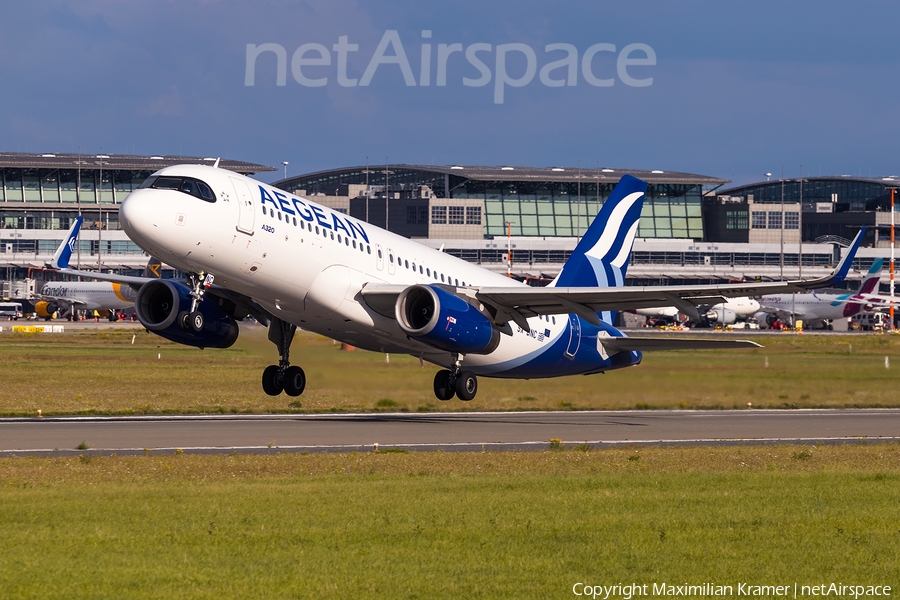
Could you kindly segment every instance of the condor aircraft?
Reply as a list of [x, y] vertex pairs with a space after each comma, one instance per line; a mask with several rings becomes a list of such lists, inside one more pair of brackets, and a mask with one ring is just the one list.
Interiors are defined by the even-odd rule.
[[[136, 291], [131, 286], [104, 281], [80, 282], [82, 281], [62, 282], [46, 282], [41, 289], [41, 300], [33, 305], [38, 316], [48, 319], [58, 311], [71, 315], [77, 310], [108, 312], [112, 314], [116, 311], [132, 306], [136, 298]], [[74, 247], [83, 217], [78, 217], [70, 230], [69, 234], [57, 250], [51, 263], [53, 269], [65, 269]], [[151, 257], [145, 270], [145, 276], [158, 278], [159, 261]]]
[[228, 347], [237, 339], [239, 321], [249, 314], [269, 328], [268, 338], [277, 346], [280, 362], [264, 370], [261, 383], [268, 394], [301, 395], [307, 377], [300, 367], [289, 365], [289, 350], [297, 326], [372, 351], [409, 354], [442, 367], [433, 380], [437, 398], [470, 400], [477, 394], [478, 376], [526, 379], [597, 373], [639, 364], [644, 350], [756, 347], [755, 342], [627, 337], [613, 326], [613, 311], [671, 305], [687, 310], [733, 297], [804, 290], [829, 285], [845, 277], [860, 241], [859, 235], [832, 276], [810, 281], [671, 287], [623, 287], [647, 183], [624, 175], [561, 271], [548, 288], [531, 287], [254, 180], [213, 166], [181, 165], [159, 170], [126, 198], [119, 209], [120, 222], [131, 239], [151, 255], [190, 275], [183, 281], [94, 275], [138, 288], [135, 310], [142, 324], [151, 331], [176, 342], [199, 347]]

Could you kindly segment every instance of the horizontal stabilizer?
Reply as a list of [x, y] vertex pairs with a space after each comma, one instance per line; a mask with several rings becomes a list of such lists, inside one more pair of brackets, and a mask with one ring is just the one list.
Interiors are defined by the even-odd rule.
[[692, 350], [725, 349], [748, 349], [762, 346], [753, 341], [741, 340], [695, 339], [689, 339], [670, 337], [610, 337], [608, 338], [599, 338], [599, 342], [608, 350], [615, 352], [626, 351]]

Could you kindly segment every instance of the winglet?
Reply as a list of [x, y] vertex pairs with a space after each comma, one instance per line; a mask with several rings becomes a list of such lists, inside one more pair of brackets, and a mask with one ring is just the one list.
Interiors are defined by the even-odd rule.
[[866, 227], [863, 227], [854, 239], [847, 252], [831, 276], [817, 287], [827, 287], [841, 282], [846, 278], [866, 230]]
[[68, 268], [70, 258], [74, 250], [83, 217], [79, 216], [74, 221], [65, 239], [58, 248], [51, 262], [52, 269], [64, 269]]

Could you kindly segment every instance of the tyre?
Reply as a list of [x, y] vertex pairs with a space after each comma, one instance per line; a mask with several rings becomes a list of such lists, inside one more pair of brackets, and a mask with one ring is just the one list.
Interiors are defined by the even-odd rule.
[[262, 377], [262, 384], [264, 392], [271, 396], [276, 396], [281, 394], [284, 388], [283, 383], [283, 377], [279, 371], [279, 367], [275, 365], [269, 365], [264, 371]]
[[283, 385], [284, 391], [287, 395], [296, 397], [302, 394], [305, 388], [306, 382], [306, 377], [304, 371], [299, 366], [290, 366], [285, 372], [283, 380]]
[[186, 331], [190, 331], [190, 313], [187, 311], [180, 311], [177, 317], [177, 322], [181, 330]]
[[468, 371], [464, 371], [459, 374], [456, 383], [456, 394], [461, 400], [466, 401], [472, 400], [475, 396], [477, 392], [477, 376], [473, 373]]
[[439, 400], [446, 401], [452, 399], [455, 394], [455, 390], [450, 385], [450, 378], [451, 374], [449, 370], [441, 370], [436, 373], [434, 380], [434, 393]]
[[189, 319], [190, 327], [193, 331], [198, 333], [203, 330], [204, 322], [204, 317], [199, 311], [195, 311], [189, 314]]

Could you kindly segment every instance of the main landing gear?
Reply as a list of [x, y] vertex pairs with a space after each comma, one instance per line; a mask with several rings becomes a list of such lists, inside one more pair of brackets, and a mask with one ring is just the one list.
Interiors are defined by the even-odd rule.
[[268, 339], [277, 345], [280, 358], [279, 365], [269, 365], [264, 371], [262, 377], [263, 390], [269, 395], [277, 396], [283, 391], [290, 396], [298, 396], [303, 393], [306, 383], [306, 376], [301, 367], [289, 365], [289, 349], [296, 331], [296, 325], [287, 323], [275, 317], [269, 325]]
[[473, 399], [477, 392], [478, 385], [476, 375], [470, 371], [462, 371], [460, 367], [461, 362], [458, 357], [458, 355], [454, 355], [454, 368], [450, 370], [445, 369], [437, 372], [434, 379], [434, 391], [436, 396], [439, 400], [446, 401], [451, 399], [456, 395], [460, 400], [469, 401]]

